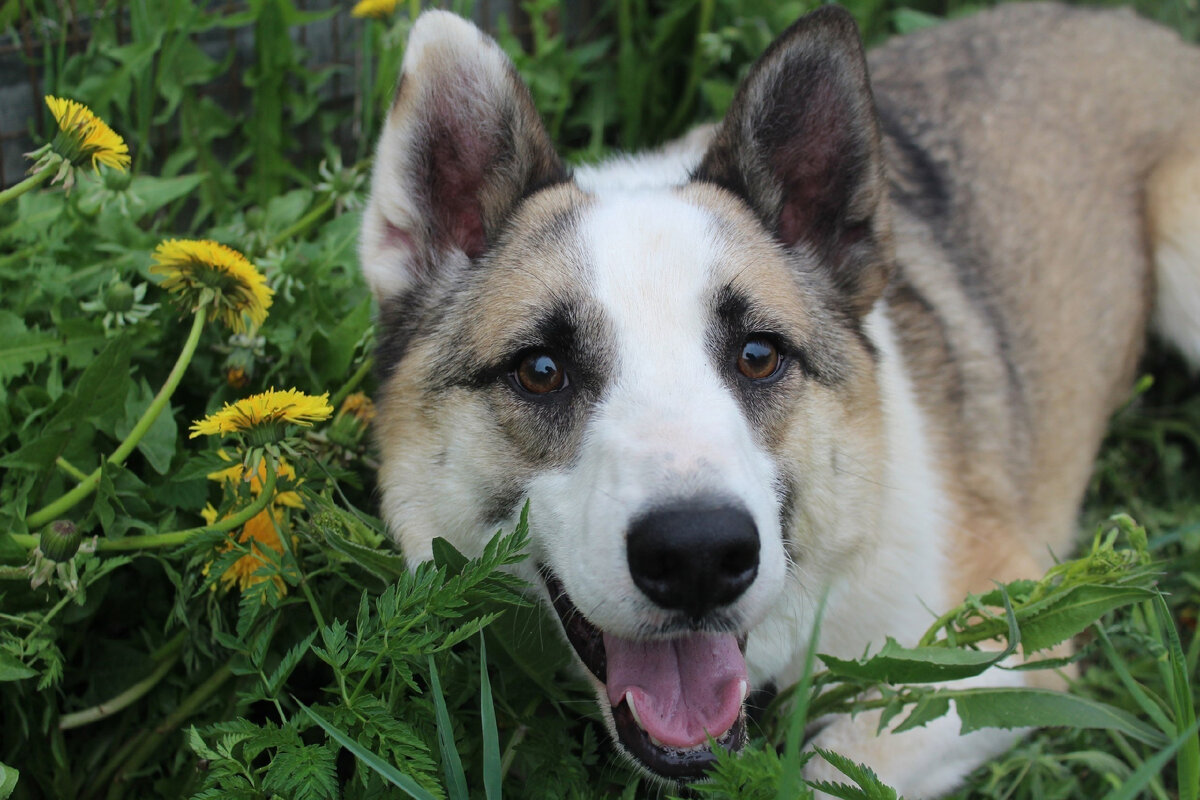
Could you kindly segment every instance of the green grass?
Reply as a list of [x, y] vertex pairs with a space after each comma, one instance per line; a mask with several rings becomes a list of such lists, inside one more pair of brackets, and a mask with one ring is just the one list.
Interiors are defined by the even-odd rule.
[[[188, 425], [226, 403], [275, 385], [343, 399], [372, 386], [373, 306], [356, 268], [355, 244], [369, 151], [393, 86], [409, 18], [403, 8], [386, 22], [352, 22], [344, 8], [305, 12], [288, 0], [255, 0], [239, 11], [178, 0], [72, 3], [92, 31], [86, 48], [71, 50], [59, 4], [0, 2], [0, 30], [32, 14], [30, 61], [46, 92], [86, 102], [128, 140], [135, 160], [131, 175], [80, 171], [71, 193], [45, 184], [0, 207], [0, 749], [0, 798], [165, 797], [632, 797], [656, 794], [611, 753], [588, 691], [574, 681], [552, 625], [497, 567], [520, 558], [524, 529], [496, 539], [475, 562], [438, 543], [434, 562], [410, 574], [387, 544], [374, 508], [373, 456], [361, 423], [349, 413], [291, 435], [276, 448], [298, 473], [279, 482], [301, 500], [277, 517], [279, 552], [265, 548], [257, 584], [229, 592], [219, 577], [249, 550], [202, 520], [206, 503], [223, 516], [253, 516], [253, 490], [205, 476], [228, 467], [213, 440], [188, 438]], [[1096, 712], [1112, 725], [1048, 728], [973, 775], [961, 798], [1193, 798], [1198, 761], [1194, 721], [1200, 587], [1200, 385], [1174, 357], [1155, 347], [1142, 368], [1155, 379], [1113, 420], [1081, 518], [1081, 560], [1059, 571], [1056, 580], [988, 597], [995, 621], [948, 615], [957, 639], [1016, 631], [1050, 638], [1078, 634], [1082, 670], [1063, 722]], [[529, 26], [502, 24], [496, 34], [517, 62], [552, 133], [573, 161], [657, 143], [723, 111], [752, 58], [810, 2], [687, 0], [666, 4], [614, 0], [576, 21], [558, 1], [526, 2]], [[178, 310], [149, 273], [154, 246], [171, 237], [213, 238], [243, 251], [263, 271], [277, 295], [262, 329], [242, 336]], [[705, 797], [796, 797], [804, 710], [843, 713], [862, 705], [854, 693], [887, 678], [894, 664], [882, 658], [811, 673], [808, 692], [767, 719], [743, 758], [723, 760]], [[978, 7], [960, 2], [849, 2], [870, 42]], [[297, 33], [334, 12], [360, 36], [361, 69], [350, 74], [314, 67]], [[85, 538], [78, 554], [59, 563], [29, 556], [39, 513], [71, 520]], [[945, 676], [929, 667], [975, 670], [981, 660], [969, 649], [946, 657], [945, 628], [930, 631], [926, 650], [898, 654], [919, 667], [906, 681]], [[241, 102], [229, 103], [227, 64], [202, 46], [229, 30], [252, 37], [256, 55], [238, 81]], [[1082, 591], [1120, 609], [1047, 632], [1046, 601], [1069, 606]], [[890, 715], [935, 714], [946, 698], [913, 682], [885, 693]], [[1197, 40], [1200, 15], [1193, 3], [1143, 3], [1139, 9]], [[357, 87], [357, 103], [320, 103], [314, 98], [336, 75]], [[868, 773], [844, 764], [861, 797], [888, 797]], [[157, 417], [149, 411], [178, 359], [184, 375]], [[997, 697], [972, 697], [980, 719], [995, 718]], [[40, 143], [50, 138], [50, 117], [32, 120]], [[93, 491], [71, 491], [99, 466]]]

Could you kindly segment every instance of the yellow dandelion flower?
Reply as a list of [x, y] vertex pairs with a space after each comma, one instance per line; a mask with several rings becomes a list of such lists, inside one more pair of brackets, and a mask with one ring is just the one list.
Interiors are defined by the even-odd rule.
[[352, 9], [351, 14], [356, 17], [372, 17], [382, 19], [391, 16], [394, 12], [399, 0], [359, 0]]
[[314, 422], [326, 419], [333, 413], [328, 401], [328, 392], [316, 398], [294, 389], [283, 391], [272, 389], [264, 393], [253, 395], [238, 401], [192, 424], [190, 438], [205, 435], [222, 435], [247, 432], [279, 423], [287, 423], [309, 426]]
[[90, 157], [93, 169], [98, 170], [98, 164], [103, 164], [124, 172], [131, 162], [128, 147], [120, 135], [116, 134], [108, 125], [85, 106], [75, 101], [47, 95], [44, 99], [62, 132], [62, 138], [56, 142], [59, 146], [55, 148], [66, 159], [77, 166], [85, 159]]
[[196, 308], [206, 292], [216, 295], [208, 314], [209, 321], [219, 318], [228, 327], [239, 334], [247, 331], [246, 318], [255, 327], [262, 325], [272, 301], [273, 290], [267, 286], [266, 279], [245, 256], [229, 247], [210, 240], [168, 240], [159, 244], [153, 255], [155, 263], [150, 267], [150, 272], [166, 276], [161, 287], [181, 297], [185, 305]]
[[[246, 468], [240, 461], [225, 469], [212, 472], [207, 475], [209, 480], [233, 484], [243, 480]], [[285, 506], [293, 508], [303, 508], [302, 499], [296, 491], [276, 491], [272, 503], [276, 506]], [[276, 465], [276, 475], [278, 480], [298, 486], [295, 470], [285, 459], [279, 458]], [[251, 492], [256, 496], [260, 495], [266, 478], [267, 463], [265, 459], [259, 461], [256, 474], [250, 478]], [[218, 454], [223, 460], [232, 462], [232, 458], [223, 450], [218, 450]], [[213, 520], [208, 520], [208, 524], [213, 524]]]

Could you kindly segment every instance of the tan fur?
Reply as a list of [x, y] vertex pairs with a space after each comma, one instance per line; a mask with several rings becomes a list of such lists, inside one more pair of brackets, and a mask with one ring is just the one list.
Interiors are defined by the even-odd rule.
[[[947, 163], [962, 236], [948, 246], [900, 208], [896, 225], [899, 257], [912, 281], [931, 295], [947, 326], [952, 354], [936, 346], [919, 311], [899, 297], [893, 306], [925, 408], [941, 429], [941, 459], [957, 502], [959, 538], [953, 561], [964, 567], [961, 590], [985, 588], [991, 580], [1031, 574], [1071, 548], [1075, 516], [1108, 415], [1125, 397], [1141, 350], [1152, 282], [1143, 212], [1143, 180], [1171, 152], [1193, 170], [1186, 179], [1182, 164], [1163, 165], [1152, 190], [1160, 226], [1194, 230], [1200, 223], [1200, 201], [1179, 202], [1179, 192], [1195, 192], [1197, 127], [1185, 127], [1184, 115], [1200, 107], [1200, 51], [1183, 45], [1175, 34], [1129, 15], [1034, 5], [1001, 8], [876, 51], [870, 59], [876, 96], [894, 108], [930, 155]], [[964, 285], [947, 274], [981, 252], [988, 254], [988, 299], [1005, 341], [981, 327], [979, 305], [967, 299]], [[1024, 390], [1022, 402], [1012, 403], [1004, 364]], [[960, 397], [945, 377], [955, 367], [963, 369]]]

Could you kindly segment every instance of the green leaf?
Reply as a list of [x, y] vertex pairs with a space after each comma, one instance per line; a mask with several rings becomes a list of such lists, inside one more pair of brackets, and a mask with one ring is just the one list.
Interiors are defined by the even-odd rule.
[[1200, 721], [1194, 723], [1152, 757], [1143, 762], [1123, 783], [1121, 787], [1105, 796], [1104, 800], [1135, 800], [1150, 782], [1161, 775], [1172, 757], [1178, 749], [1186, 744], [1189, 739], [1196, 736], [1200, 730]]
[[483, 759], [483, 777], [486, 800], [501, 800], [501, 785], [502, 777], [499, 739], [490, 681], [487, 665], [486, 641], [481, 632], [480, 639], [481, 719]]
[[350, 541], [336, 531], [322, 529], [325, 542], [331, 547], [351, 559], [364, 569], [386, 582], [390, 582], [409, 572], [403, 557], [389, 550], [372, 548]]
[[982, 688], [961, 690], [948, 690], [938, 693], [954, 700], [957, 711], [962, 721], [961, 734], [985, 728], [1061, 727], [1114, 730], [1152, 746], [1161, 746], [1166, 739], [1162, 734], [1126, 711], [1092, 699], [1049, 690], [1018, 688]]
[[898, 800], [898, 795], [896, 791], [882, 782], [871, 769], [840, 754], [818, 748], [817, 752], [829, 763], [854, 782], [857, 786], [850, 786], [846, 784], [825, 782], [809, 782], [810, 786], [838, 798], [845, 800]]
[[62, 349], [63, 345], [58, 336], [51, 332], [34, 330], [28, 330], [23, 320], [11, 312], [0, 309], [0, 386], [11, 378], [21, 375], [29, 365], [40, 363], [52, 354]]
[[279, 664], [267, 680], [267, 692], [272, 695], [278, 695], [287, 679], [303, 657], [308, 651], [316, 635], [316, 631], [312, 631], [305, 639], [293, 646], [281, 660]]
[[6, 800], [12, 795], [15, 790], [20, 774], [18, 770], [0, 761], [0, 800]]
[[21, 680], [36, 676], [37, 672], [27, 667], [16, 658], [4, 652], [0, 652], [0, 682]]
[[[1087, 584], [1083, 584], [1071, 588], [1045, 607], [1040, 607], [1026, 619], [1023, 614], [1021, 622], [1022, 650], [1026, 655], [1049, 648], [1078, 634], [1106, 613], [1116, 609], [1153, 596], [1151, 591], [1139, 587]], [[1028, 607], [1027, 612], [1034, 610]]]
[[945, 715], [949, 710], [950, 699], [937, 692], [931, 692], [920, 697], [909, 714], [892, 732], [898, 733], [922, 726], [933, 720]]
[[439, 747], [442, 757], [444, 774], [450, 800], [469, 800], [465, 775], [453, 736], [453, 730], [434, 659], [431, 655], [427, 657], [431, 683], [430, 689], [435, 707]]
[[270, 763], [263, 781], [263, 788], [295, 800], [324, 800], [337, 797], [339, 792], [335, 771], [334, 754], [324, 745], [299, 746], [293, 745], [282, 745], [277, 750]]
[[435, 796], [420, 786], [393, 766], [363, 747], [308, 706], [293, 698], [296, 703], [332, 738], [385, 780], [402, 790], [415, 800], [438, 800]]
[[[167, 474], [176, 451], [178, 429], [175, 419], [168, 405], [158, 416], [137, 445], [137, 449], [147, 460], [155, 471], [163, 475]], [[125, 398], [123, 419], [118, 422], [115, 431], [118, 438], [124, 439], [133, 429], [142, 415], [153, 401], [154, 394], [144, 379], [136, 385], [131, 385]]]
[[1162, 637], [1166, 640], [1168, 663], [1166, 672], [1175, 721], [1175, 730], [1191, 728], [1194, 732], [1178, 748], [1176, 763], [1181, 800], [1195, 800], [1200, 789], [1200, 734], [1195, 733], [1196, 712], [1188, 672], [1187, 661], [1170, 611], [1161, 593], [1156, 593], [1153, 602], [1155, 614]]
[[822, 654], [820, 658], [829, 670], [837, 675], [854, 679], [899, 684], [940, 682], [976, 676], [1006, 657], [1005, 653], [937, 647], [903, 648], [889, 636], [878, 655], [858, 660], [845, 660]]

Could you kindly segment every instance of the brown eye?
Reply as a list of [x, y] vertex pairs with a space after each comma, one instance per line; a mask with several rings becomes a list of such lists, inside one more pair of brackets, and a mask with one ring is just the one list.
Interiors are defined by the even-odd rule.
[[775, 374], [779, 367], [780, 357], [776, 345], [768, 339], [756, 336], [747, 339], [742, 347], [737, 360], [737, 366], [740, 372], [748, 379], [757, 381], [768, 378]]
[[540, 395], [556, 391], [564, 386], [566, 378], [566, 372], [553, 357], [543, 352], [532, 352], [521, 359], [515, 371], [515, 377], [520, 387], [531, 394]]

